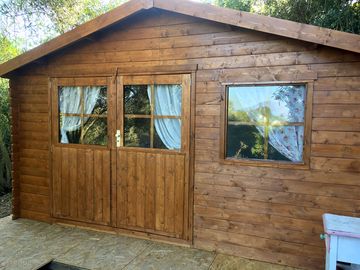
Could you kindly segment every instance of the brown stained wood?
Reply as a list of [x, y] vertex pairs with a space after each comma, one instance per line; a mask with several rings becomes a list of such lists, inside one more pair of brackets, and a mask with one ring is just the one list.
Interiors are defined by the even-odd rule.
[[156, 205], [157, 209], [156, 214], [156, 220], [155, 229], [159, 231], [164, 231], [165, 229], [165, 211], [166, 207], [165, 196], [165, 159], [166, 158], [161, 155], [157, 155], [156, 158]]
[[146, 164], [146, 155], [147, 154], [138, 152], [137, 154], [136, 152], [136, 166], [137, 164], [136, 171], [137, 175], [136, 188], [136, 224], [134, 224], [138, 227], [144, 227], [145, 223], [145, 189], [147, 178], [147, 176], [145, 172]]
[[170, 232], [174, 232], [174, 225], [175, 203], [175, 160], [174, 156], [170, 156], [168, 154], [165, 158], [165, 213], [165, 222], [164, 227], [165, 231]]
[[330, 157], [345, 158], [360, 159], [360, 146], [339, 145], [321, 144], [313, 144], [312, 147], [312, 156], [323, 157]]
[[349, 145], [360, 146], [360, 132], [352, 132], [330, 131], [313, 131], [312, 134], [312, 141], [313, 143], [324, 144], [332, 144], [345, 145]]
[[[350, 103], [345, 105], [341, 104], [340, 105], [336, 104], [317, 104], [314, 108], [313, 112], [313, 116], [317, 118], [325, 118], [323, 117], [332, 118], [332, 117], [337, 118], [343, 117], [350, 118], [360, 118], [360, 108], [359, 104], [351, 104], [351, 103], [355, 103], [355, 101]], [[335, 103], [341, 103], [344, 101], [340, 99]]]
[[94, 220], [94, 210], [95, 212], [94, 203], [94, 194], [95, 190], [94, 183], [94, 165], [93, 167], [94, 161], [94, 155], [93, 151], [89, 150], [85, 150], [85, 160], [86, 168], [85, 166], [86, 187], [86, 219], [91, 221]]
[[305, 257], [311, 255], [316, 258], [321, 259], [323, 258], [324, 248], [302, 245], [304, 244], [295, 244], [276, 240], [266, 239], [260, 237], [244, 235], [239, 234], [230, 232], [225, 232], [219, 233], [215, 230], [209, 229], [204, 229], [200, 230], [196, 230], [197, 235], [202, 238], [208, 238], [206, 239], [222, 242], [222, 241], [230, 243], [242, 243], [243, 246], [247, 246], [264, 250], [271, 250], [276, 245], [276, 251], [294, 255], [300, 255]]
[[176, 156], [175, 161], [175, 171], [174, 194], [174, 222], [175, 226], [174, 231], [178, 238], [180, 238], [183, 236], [184, 228], [183, 229], [184, 223], [184, 219], [185, 211], [184, 206], [185, 202], [184, 197], [186, 191], [185, 186], [185, 175], [184, 166], [185, 168], [184, 156]]
[[317, 234], [309, 232], [310, 233], [300, 233], [295, 231], [282, 229], [281, 231], [267, 225], [269, 224], [260, 225], [250, 224], [245, 221], [238, 222], [204, 217], [200, 216], [195, 218], [195, 221], [197, 230], [201, 230], [201, 228], [213, 229], [217, 229], [220, 231], [231, 232], [248, 235], [252, 235], [260, 237], [274, 239], [282, 241], [286, 241], [300, 244], [305, 243], [319, 247], [323, 247], [323, 241], [317, 239]]
[[314, 94], [314, 103], [317, 104], [360, 104], [360, 91], [346, 91], [342, 90], [344, 91], [315, 91]]
[[103, 198], [101, 204], [102, 202], [102, 211], [103, 213], [102, 218], [102, 222], [109, 224], [111, 220], [111, 215], [110, 211], [111, 203], [110, 205], [111, 195], [111, 181], [110, 177], [111, 172], [110, 163], [110, 152], [108, 151], [103, 151], [102, 154], [102, 165], [103, 163], [102, 172], [102, 178], [101, 176], [102, 184], [102, 190]]
[[150, 153], [146, 154], [147, 161], [146, 164], [145, 172], [147, 176], [147, 180], [145, 186], [145, 228], [153, 230], [155, 229], [156, 217], [156, 208], [155, 199], [156, 191], [155, 187], [156, 179], [155, 180], [156, 174], [156, 170], [154, 170], [154, 165], [156, 161], [156, 157], [155, 154]]
[[[162, 0], [157, 0], [153, 1], [147, 0], [133, 0], [93, 20], [86, 23], [81, 26], [58, 37], [24, 54], [1, 65], [0, 74], [3, 75], [48, 54], [56, 51], [98, 31], [144, 9], [148, 9], [154, 7], [169, 11], [174, 11], [178, 13], [221, 23], [245, 28], [297, 39], [320, 44], [331, 46], [356, 52], [360, 52], [359, 37], [356, 35], [318, 27], [293, 22], [259, 15], [211, 6], [205, 6], [199, 3], [195, 3], [188, 1], [169, 2]], [[195, 28], [191, 28], [185, 32], [190, 36]], [[150, 31], [146, 31], [136, 36], [142, 36]], [[275, 26], [280, 24], [284, 26], [281, 28]]]
[[320, 131], [344, 131], [355, 132], [360, 131], [360, 119], [358, 118], [313, 118], [313, 123], [312, 121], [313, 129], [313, 130]]
[[[210, 5], [205, 6], [200, 3], [196, 3], [188, 1], [179, 1], [154, 0], [154, 6], [170, 11], [175, 11], [184, 14], [210, 20], [250, 29], [288, 37], [335, 47], [360, 52], [359, 38], [358, 35], [341, 32], [309, 25], [297, 23], [285, 20], [273, 18], [235, 10], [221, 8]], [[355, 47], [349, 46], [350, 42]], [[282, 24], [281, 28], [277, 27]]]
[[106, 14], [102, 15], [102, 18], [97, 18], [84, 24], [80, 27], [68, 32], [67, 33], [52, 40], [12, 60], [12, 61], [2, 65], [1, 66], [0, 74], [2, 75], [25, 64], [37, 59], [42, 56], [55, 51], [78, 40], [91, 34], [107, 26], [112, 24], [117, 21], [128, 16], [129, 15], [142, 9], [146, 9], [151, 7], [150, 1], [146, 0], [134, 0]]
[[83, 150], [78, 150], [77, 153], [77, 166], [78, 166], [77, 170], [78, 188], [79, 190], [77, 194], [78, 214], [79, 219], [85, 220], [86, 218], [86, 210], [87, 206], [86, 199], [86, 191], [87, 187], [86, 178], [86, 166], [85, 151]]
[[[101, 32], [91, 41], [82, 41], [48, 57], [46, 65], [29, 65], [11, 75], [11, 91], [14, 180], [14, 216], [34, 219], [50, 222], [54, 221], [150, 238], [158, 238], [246, 257], [310, 269], [318, 269], [322, 263], [324, 246], [317, 236], [323, 232], [321, 216], [325, 212], [358, 217], [360, 210], [359, 154], [360, 138], [359, 120], [360, 58], [358, 54], [243, 28], [231, 27], [165, 10], [153, 9], [149, 13], [141, 12]], [[221, 107], [222, 91], [227, 84], [306, 83], [313, 85], [313, 94], [309, 93], [309, 105], [313, 104], [312, 112], [305, 119], [312, 124], [306, 137], [309, 162], [307, 168], [283, 167], [274, 164], [264, 167], [255, 162], [244, 164], [223, 162], [220, 153], [223, 146], [221, 121], [224, 111]], [[157, 149], [116, 148], [114, 136], [117, 129], [123, 130], [123, 82], [132, 83], [181, 83], [188, 91], [183, 91], [183, 113], [182, 148], [179, 152]], [[108, 147], [81, 145], [60, 145], [58, 137], [58, 98], [57, 88], [58, 84], [73, 85], [108, 85]], [[181, 9], [181, 3], [163, 3]], [[193, 10], [202, 16], [208, 10]], [[47, 77], [52, 77], [50, 89]]]
[[117, 205], [116, 203], [117, 211], [117, 227], [125, 227], [127, 223], [127, 217], [126, 219], [127, 213], [127, 180], [125, 176], [127, 172], [128, 156], [127, 152], [123, 151], [117, 151], [118, 153], [117, 164], [117, 175], [116, 179], [117, 183]]
[[39, 186], [26, 184], [20, 184], [20, 192], [34, 194], [40, 195], [49, 196], [50, 192], [48, 187]]
[[64, 148], [61, 152], [61, 156], [62, 162], [61, 164], [62, 168], [61, 175], [61, 216], [66, 217], [70, 216], [70, 187], [69, 170], [69, 149]]
[[103, 204], [104, 196], [103, 198], [102, 179], [103, 181], [102, 176], [103, 166], [106, 164], [103, 164], [102, 159], [102, 152], [98, 151], [94, 151], [94, 164], [93, 162], [94, 170], [94, 220], [100, 223], [103, 219]]
[[69, 168], [68, 166], [69, 173], [69, 177], [70, 183], [68, 183], [70, 188], [69, 190], [70, 194], [70, 216], [76, 218], [78, 218], [78, 192], [82, 192], [79, 189], [78, 184], [77, 169], [78, 171], [77, 160], [77, 149], [71, 148], [73, 149], [69, 149]]
[[133, 195], [137, 193], [137, 157], [136, 153], [129, 153], [127, 163], [128, 161], [127, 169], [128, 167], [126, 179], [127, 183], [127, 224], [131, 226], [135, 226], [136, 224], [137, 200], [137, 196]]

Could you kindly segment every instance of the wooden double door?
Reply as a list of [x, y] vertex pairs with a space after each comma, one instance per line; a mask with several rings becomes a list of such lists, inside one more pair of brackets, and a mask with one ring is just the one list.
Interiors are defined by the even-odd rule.
[[[190, 74], [165, 75], [119, 76], [117, 78], [67, 79], [52, 79], [52, 163], [53, 217], [104, 225], [135, 231], [155, 234], [180, 239], [189, 240], [190, 234], [189, 226], [190, 200], [189, 174], [190, 154]], [[70, 91], [79, 91], [78, 96]]]

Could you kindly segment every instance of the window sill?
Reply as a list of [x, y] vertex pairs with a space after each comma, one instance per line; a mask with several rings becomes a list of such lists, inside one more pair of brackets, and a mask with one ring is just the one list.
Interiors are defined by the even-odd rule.
[[289, 169], [293, 169], [306, 170], [310, 169], [309, 164], [306, 162], [301, 162], [297, 163], [291, 162], [274, 161], [258, 160], [240, 159], [228, 158], [220, 158], [220, 163], [228, 165], [239, 165], [257, 167], [281, 168]]

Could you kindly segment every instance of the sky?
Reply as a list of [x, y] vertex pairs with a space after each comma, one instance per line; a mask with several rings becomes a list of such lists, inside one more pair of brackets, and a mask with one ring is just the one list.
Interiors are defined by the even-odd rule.
[[[8, 33], [8, 38], [14, 42], [16, 41], [17, 45], [21, 50], [25, 51], [37, 46], [46, 39], [50, 37], [54, 37], [58, 34], [55, 32], [48, 32], [50, 31], [52, 23], [46, 16], [41, 16], [41, 18], [34, 18], [41, 22], [40, 31], [36, 31], [36, 33], [31, 32], [27, 29], [26, 29], [24, 20], [21, 16], [16, 18], [16, 22], [14, 25], [12, 22], [12, 18], [5, 16], [0, 16], [0, 33]], [[106, 5], [112, 2], [112, 0], [100, 0], [100, 2]], [[191, 0], [197, 2], [204, 2], [209, 3], [214, 1], [212, 0]], [[0, 5], [5, 3], [10, 0], [0, 0]], [[49, 30], [45, 30], [48, 28]]]

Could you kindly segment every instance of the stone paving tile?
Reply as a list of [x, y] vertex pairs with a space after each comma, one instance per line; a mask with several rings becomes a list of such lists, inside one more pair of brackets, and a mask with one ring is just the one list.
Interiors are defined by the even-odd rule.
[[131, 270], [138, 270], [136, 269], [146, 270], [169, 269], [169, 270], [184, 269], [189, 270], [194, 269], [195, 270], [209, 269], [210, 266], [215, 256], [215, 253], [211, 252], [194, 249], [187, 248], [171, 245], [158, 243], [154, 243], [153, 245], [148, 248], [141, 254], [131, 263], [124, 269]]
[[298, 270], [295, 268], [273, 264], [242, 258], [227, 255], [219, 254], [218, 254], [215, 259], [212, 265], [211, 266], [210, 270], [266, 270]]
[[150, 241], [143, 240], [139, 239], [113, 235], [109, 235], [103, 234], [103, 237], [97, 239], [93, 238], [88, 241], [78, 241], [80, 243], [63, 255], [56, 257], [56, 261], [91, 269], [98, 269], [111, 270], [122, 269], [136, 257], [140, 253], [152, 244]]
[[89, 269], [115, 270], [119, 269], [136, 270], [170, 270], [183, 269], [190, 270], [194, 269], [199, 270], [205, 269], [217, 270], [221, 269], [228, 270], [238, 269], [245, 270], [296, 270], [293, 268], [218, 254], [211, 252], [165, 244], [134, 238], [115, 235], [105, 233], [58, 225], [50, 225], [45, 223], [22, 219], [13, 221], [10, 216], [0, 220], [0, 270], [34, 270], [52, 260]]

